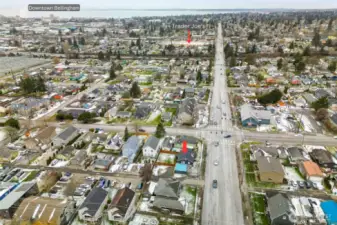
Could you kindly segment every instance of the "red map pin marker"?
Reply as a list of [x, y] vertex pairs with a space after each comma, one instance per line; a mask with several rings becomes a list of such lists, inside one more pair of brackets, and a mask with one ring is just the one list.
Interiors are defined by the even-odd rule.
[[187, 42], [190, 43], [191, 41], [191, 34], [189, 29], [188, 31], [188, 35]]
[[188, 151], [187, 146], [187, 141], [183, 141], [182, 144], [182, 151], [185, 155]]

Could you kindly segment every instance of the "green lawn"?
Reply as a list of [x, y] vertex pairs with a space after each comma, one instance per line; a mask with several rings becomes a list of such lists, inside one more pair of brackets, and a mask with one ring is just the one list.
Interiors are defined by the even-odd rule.
[[252, 198], [254, 211], [257, 212], [265, 212], [265, 209], [266, 207], [264, 195], [254, 194], [251, 195]]
[[34, 170], [34, 171], [31, 172], [23, 181], [23, 182], [27, 182], [32, 180], [35, 179], [35, 178], [39, 171]]

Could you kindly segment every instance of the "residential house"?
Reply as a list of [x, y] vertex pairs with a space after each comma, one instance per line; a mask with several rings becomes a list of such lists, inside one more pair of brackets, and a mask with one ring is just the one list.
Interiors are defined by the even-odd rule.
[[58, 153], [56, 157], [59, 159], [67, 161], [68, 159], [69, 161], [70, 157], [71, 159], [74, 153], [74, 147], [72, 146], [66, 146], [62, 148]]
[[150, 136], [145, 142], [145, 143], [143, 147], [143, 155], [144, 157], [155, 158], [157, 156], [159, 149], [160, 146], [159, 145], [160, 140], [154, 136]]
[[171, 137], [165, 137], [162, 143], [161, 149], [165, 151], [171, 151], [173, 147], [173, 142]]
[[310, 155], [313, 161], [317, 163], [319, 166], [320, 167], [327, 170], [337, 170], [337, 159], [328, 151], [320, 149], [313, 149]]
[[190, 149], [187, 149], [189, 150], [185, 153], [186, 152], [180, 152], [177, 154], [177, 158], [176, 162], [181, 164], [192, 165], [194, 164], [195, 159], [196, 155], [194, 151]]
[[185, 93], [185, 97], [188, 98], [193, 98], [195, 93], [194, 88], [185, 88], [184, 93]]
[[257, 165], [258, 167], [260, 180], [264, 182], [283, 183], [284, 178], [285, 174], [283, 167], [279, 159], [278, 159], [271, 157], [258, 157], [257, 160]]
[[136, 211], [136, 206], [135, 201], [136, 203], [136, 197], [135, 192], [127, 187], [118, 190], [116, 194], [112, 200], [110, 207], [109, 205], [108, 214], [108, 220], [113, 221], [125, 223], [133, 216]]
[[178, 201], [181, 189], [180, 181], [170, 179], [166, 179], [160, 178], [156, 186], [155, 187], [154, 192], [155, 198], [153, 203], [153, 207], [160, 210], [165, 212], [170, 211], [181, 214], [185, 213], [184, 212], [184, 206]]
[[261, 145], [251, 145], [251, 149], [250, 150], [252, 153], [252, 159], [250, 159], [255, 161], [257, 157], [262, 157], [260, 156], [267, 157], [271, 157], [284, 159], [288, 157], [283, 147], [282, 146], [278, 147], [269, 146]]
[[38, 150], [40, 150], [41, 145], [47, 145], [51, 144], [53, 138], [55, 137], [56, 133], [56, 128], [51, 126], [43, 129], [34, 137], [31, 138], [27, 138], [25, 141], [25, 145], [27, 149]]
[[324, 89], [318, 89], [315, 91], [315, 95], [316, 99], [319, 99], [325, 97], [331, 97], [330, 93], [326, 90]]
[[76, 109], [65, 109], [61, 111], [62, 114], [71, 115], [72, 115], [73, 118], [76, 119], [82, 114], [85, 112], [87, 112], [87, 110], [85, 109], [78, 108]]
[[117, 118], [121, 118], [126, 119], [131, 117], [132, 115], [132, 113], [127, 111], [118, 111], [115, 116]]
[[248, 104], [245, 104], [241, 106], [240, 111], [242, 125], [246, 127], [249, 126], [256, 127], [254, 126], [262, 125], [266, 125], [270, 124], [271, 114], [272, 113], [268, 110], [258, 110], [254, 109], [252, 105]]
[[132, 163], [142, 143], [142, 140], [136, 136], [131, 136], [124, 145], [122, 149], [122, 152], [123, 156], [127, 157], [129, 161], [129, 163]]
[[78, 211], [78, 216], [80, 220], [87, 222], [97, 222], [102, 215], [105, 206], [106, 206], [108, 199], [108, 192], [105, 190], [101, 188], [97, 187], [94, 187], [90, 192], [80, 207]]
[[286, 149], [288, 156], [290, 162], [292, 163], [296, 163], [304, 161], [310, 160], [310, 158], [303, 149], [302, 149], [298, 147], [290, 147]]
[[328, 200], [328, 201], [321, 202], [321, 207], [326, 217], [327, 224], [330, 225], [337, 225], [337, 202], [336, 202], [332, 200]]
[[140, 105], [136, 107], [135, 118], [139, 119], [143, 119], [149, 116], [150, 113], [153, 109], [154, 108], [150, 105], [152, 104], [142, 103]]
[[178, 137], [177, 137], [174, 143], [174, 146], [173, 151], [180, 152], [182, 149], [183, 142], [186, 142], [187, 146], [187, 148], [192, 150], [196, 148], [199, 141], [197, 138], [183, 135]]
[[20, 221], [21, 224], [27, 224], [33, 222], [37, 224], [47, 224], [64, 225], [68, 224], [72, 214], [75, 213], [75, 206], [74, 202], [71, 202], [66, 199], [61, 199], [45, 197], [33, 196], [24, 199], [19, 206], [16, 211], [13, 217], [13, 221]]
[[320, 168], [315, 162], [311, 161], [303, 161], [299, 166], [299, 170], [304, 177], [308, 180], [309, 180], [313, 182], [322, 183], [322, 181], [324, 177], [324, 175]]
[[8, 193], [5, 197], [1, 198], [0, 203], [0, 218], [5, 219], [11, 219], [19, 206], [23, 199], [29, 197], [29, 196], [38, 194], [38, 189], [35, 181], [31, 181], [33, 182], [25, 182], [18, 184], [20, 185], [15, 186], [15, 189]]
[[310, 93], [306, 93], [302, 95], [304, 96], [303, 97], [306, 101], [308, 105], [310, 105], [314, 102], [317, 101], [317, 98], [313, 95]]
[[94, 162], [94, 168], [96, 169], [105, 170], [109, 170], [110, 167], [112, 163], [112, 160], [106, 159], [96, 159]]
[[270, 219], [270, 224], [273, 225], [295, 225], [294, 221], [296, 221], [296, 218], [294, 213], [294, 209], [293, 209], [290, 201], [287, 196], [281, 193], [279, 193], [267, 199], [267, 203], [268, 209], [267, 209]]
[[81, 168], [85, 165], [85, 163], [87, 156], [87, 152], [84, 150], [77, 150], [73, 158], [70, 160], [69, 165], [70, 167]]
[[17, 112], [19, 114], [23, 116], [30, 117], [32, 117], [34, 113], [35, 112], [43, 108], [48, 106], [50, 104], [50, 100], [46, 98], [47, 99], [29, 98], [22, 98], [15, 102], [12, 102], [10, 107], [13, 112]]
[[70, 126], [65, 129], [59, 134], [53, 138], [53, 142], [52, 142], [54, 146], [60, 146], [68, 144], [71, 141], [77, 136], [79, 135], [79, 130], [73, 126]]
[[187, 98], [183, 100], [179, 107], [178, 111], [177, 122], [184, 125], [193, 125], [194, 123], [194, 113], [196, 104], [196, 100], [193, 98]]
[[123, 143], [122, 137], [120, 137], [118, 133], [116, 134], [111, 138], [107, 139], [107, 141], [105, 145], [105, 149], [113, 150], [116, 151], [120, 149]]

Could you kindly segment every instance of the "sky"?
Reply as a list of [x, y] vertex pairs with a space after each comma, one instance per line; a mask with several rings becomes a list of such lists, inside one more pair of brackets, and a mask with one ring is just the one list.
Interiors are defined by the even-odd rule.
[[284, 8], [307, 9], [326, 9], [337, 8], [337, 0], [261, 0], [187, 0], [125, 0], [121, 1], [115, 0], [8, 0], [0, 0], [0, 9], [9, 8], [14, 9], [26, 9], [28, 4], [80, 4], [82, 9], [85, 8], [130, 8], [135, 9], [164, 8], [174, 8], [207, 9], [222, 8], [222, 9], [245, 8]]

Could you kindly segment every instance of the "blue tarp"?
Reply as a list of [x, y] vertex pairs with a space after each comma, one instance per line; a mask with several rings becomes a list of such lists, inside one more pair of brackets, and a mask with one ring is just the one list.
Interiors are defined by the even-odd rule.
[[182, 173], [187, 173], [188, 166], [185, 164], [183, 164], [177, 163], [175, 167], [175, 172]]

